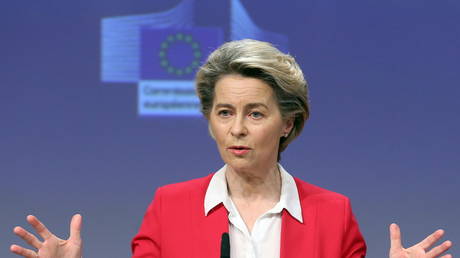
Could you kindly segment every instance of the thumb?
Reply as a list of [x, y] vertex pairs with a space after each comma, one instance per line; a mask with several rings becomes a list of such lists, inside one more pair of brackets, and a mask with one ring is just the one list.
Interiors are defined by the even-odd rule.
[[75, 241], [81, 243], [81, 235], [82, 221], [82, 217], [80, 214], [76, 214], [72, 217], [70, 225], [70, 240]]
[[400, 249], [402, 248], [401, 239], [401, 234], [400, 229], [398, 225], [394, 223], [392, 223], [389, 228], [390, 232], [390, 241], [391, 247], [390, 245], [390, 250], [395, 250]]

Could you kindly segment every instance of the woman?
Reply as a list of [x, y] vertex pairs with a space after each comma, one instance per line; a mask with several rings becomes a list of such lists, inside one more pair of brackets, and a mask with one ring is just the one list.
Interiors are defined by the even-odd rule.
[[[196, 84], [202, 112], [208, 120], [210, 134], [215, 140], [221, 156], [226, 165], [217, 172], [206, 177], [159, 188], [152, 203], [146, 213], [139, 232], [132, 241], [133, 257], [219, 257], [221, 250], [221, 236], [228, 232], [230, 239], [230, 257], [365, 257], [366, 246], [353, 215], [348, 198], [294, 178], [279, 164], [280, 154], [301, 132], [305, 121], [309, 118], [308, 91], [302, 72], [293, 58], [280, 52], [268, 43], [252, 40], [228, 42], [212, 53], [197, 73]], [[42, 242], [19, 226], [13, 230], [29, 244], [36, 248], [38, 252], [13, 245], [11, 251], [25, 257], [81, 257], [81, 241], [80, 237], [81, 215], [75, 215], [71, 223], [71, 237], [67, 240], [61, 240], [54, 236], [33, 215], [26, 218], [46, 241]], [[390, 257], [436, 257], [451, 247], [451, 242], [447, 241], [431, 250], [427, 251], [443, 234], [442, 230], [437, 231], [415, 246], [405, 249], [401, 246], [400, 232], [397, 225], [391, 224], [390, 229], [391, 246]]]

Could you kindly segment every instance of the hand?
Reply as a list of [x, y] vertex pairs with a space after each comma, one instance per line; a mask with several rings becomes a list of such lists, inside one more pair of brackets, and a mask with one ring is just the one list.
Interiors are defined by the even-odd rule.
[[27, 216], [27, 221], [44, 240], [45, 241], [40, 241], [36, 236], [30, 233], [21, 227], [18, 226], [13, 229], [14, 233], [23, 239], [28, 244], [37, 249], [37, 252], [17, 245], [11, 245], [10, 250], [14, 253], [27, 258], [82, 258], [82, 242], [80, 234], [82, 223], [82, 219], [81, 215], [77, 214], [72, 217], [70, 225], [70, 236], [66, 241], [57, 237], [48, 230], [36, 217], [31, 215]]
[[[429, 248], [443, 236], [444, 232], [443, 230], [438, 230], [433, 233], [417, 244], [411, 247], [406, 249], [402, 247], [401, 240], [401, 234], [400, 229], [398, 225], [394, 223], [390, 225], [390, 235], [391, 245], [389, 253], [389, 258], [432, 258], [437, 257], [447, 250], [452, 246], [452, 241], [446, 241], [428, 251]], [[449, 254], [440, 257], [443, 258], [451, 258], [453, 257]]]

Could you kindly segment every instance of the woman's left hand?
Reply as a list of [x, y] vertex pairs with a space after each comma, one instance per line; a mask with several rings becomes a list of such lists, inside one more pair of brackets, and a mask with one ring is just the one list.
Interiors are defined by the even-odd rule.
[[30, 215], [26, 217], [29, 223], [43, 239], [43, 241], [39, 240], [36, 236], [21, 227], [14, 227], [14, 233], [16, 234], [31, 246], [35, 248], [36, 250], [25, 248], [18, 245], [11, 245], [10, 250], [14, 253], [27, 258], [82, 258], [82, 240], [80, 235], [82, 223], [82, 219], [81, 215], [77, 214], [73, 216], [70, 225], [70, 237], [66, 240], [60, 239], [48, 230], [45, 225], [34, 216]]
[[[413, 246], [406, 249], [402, 246], [401, 241], [401, 234], [400, 229], [398, 225], [394, 223], [390, 225], [390, 235], [391, 245], [389, 253], [389, 258], [432, 258], [437, 257], [449, 249], [452, 245], [452, 241], [445, 241], [441, 244], [429, 250], [444, 234], [444, 230], [438, 230], [433, 233], [417, 244]], [[441, 258], [452, 258], [452, 255], [448, 254], [441, 256]]]

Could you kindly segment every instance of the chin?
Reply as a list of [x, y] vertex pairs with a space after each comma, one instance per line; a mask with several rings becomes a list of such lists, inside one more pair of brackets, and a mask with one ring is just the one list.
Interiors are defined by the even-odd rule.
[[233, 158], [225, 160], [225, 163], [234, 170], [239, 171], [244, 170], [248, 170], [255, 167], [256, 165], [256, 163], [254, 161], [248, 160], [244, 158]]

